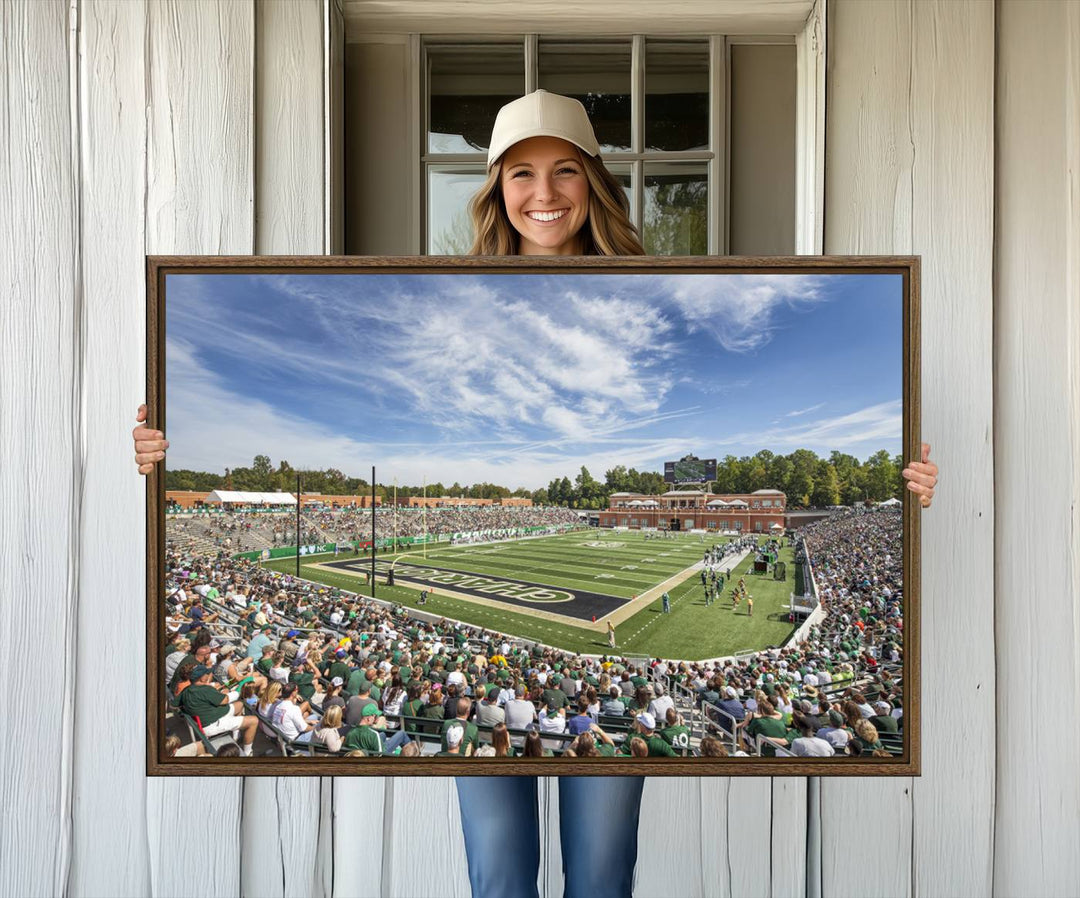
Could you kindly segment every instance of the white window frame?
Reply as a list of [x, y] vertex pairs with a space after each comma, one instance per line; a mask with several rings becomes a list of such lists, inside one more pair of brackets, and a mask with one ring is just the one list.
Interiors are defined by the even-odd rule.
[[[657, 154], [642, 152], [644, 140], [644, 66], [647, 37], [661, 42], [700, 37], [696, 34], [635, 33], [631, 40], [631, 152], [604, 156], [611, 164], [630, 163], [633, 199], [631, 218], [640, 230], [644, 206], [644, 166], [651, 161], [705, 162], [707, 171], [708, 223], [707, 252], [711, 255], [728, 255], [729, 240], [728, 203], [730, 124], [730, 47], [736, 44], [795, 44], [797, 57], [796, 116], [796, 254], [820, 254], [823, 250], [825, 80], [825, 0], [818, 0], [800, 32], [762, 37], [715, 34], [709, 36], [709, 150]], [[540, 36], [556, 40], [625, 39], [625, 35], [584, 36], [546, 31], [526, 34], [410, 34], [412, 110], [410, 132], [410, 151], [413, 194], [411, 232], [417, 254], [429, 251], [427, 170], [430, 163], [465, 164], [478, 162], [481, 154], [431, 154], [427, 153], [428, 113], [428, 46], [436, 44], [499, 43], [522, 40], [524, 48], [526, 93], [537, 88]]]

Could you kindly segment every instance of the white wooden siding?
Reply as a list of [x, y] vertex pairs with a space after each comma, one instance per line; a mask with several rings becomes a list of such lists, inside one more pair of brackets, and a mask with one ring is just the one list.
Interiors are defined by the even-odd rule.
[[[830, 2], [825, 253], [914, 253], [922, 256], [922, 432], [944, 472], [940, 498], [922, 520], [922, 662], [923, 776], [917, 779], [821, 781], [822, 895], [983, 895], [992, 892], [990, 851], [994, 803], [994, 657], [992, 344], [994, 6], [983, 3], [876, 3]], [[852, 869], [852, 858], [875, 856], [873, 871]], [[982, 730], [986, 744], [975, 746], [970, 735]]]
[[[335, 103], [327, 54], [342, 37], [336, 0], [192, 2], [104, 0], [12, 0], [2, 5], [0, 304], [0, 719], [19, 739], [0, 740], [0, 896], [466, 896], [468, 885], [453, 781], [442, 779], [146, 779], [143, 774], [143, 485], [130, 460], [131, 415], [144, 394], [143, 253], [325, 252], [333, 230], [334, 154], [324, 117]], [[1080, 768], [1075, 765], [1080, 664], [1080, 3], [829, 2], [824, 251], [923, 255], [923, 431], [944, 471], [939, 497], [923, 524], [923, 777], [911, 779], [651, 779], [643, 800], [637, 896], [1075, 894], [1080, 875]], [[555, 783], [543, 781], [542, 894], [561, 895]], [[41, 706], [60, 724], [41, 736]], [[1064, 722], [1048, 743], [1046, 721]]]
[[[997, 814], [993, 837], [995, 890], [1002, 894], [1073, 896], [1080, 890], [1080, 767], [1078, 759], [1080, 683], [1080, 259], [1080, 5], [1073, 3], [1004, 3], [1000, 5], [997, 111], [998, 183], [995, 293], [996, 395], [994, 430], [998, 524], [995, 561], [997, 592], [995, 608], [999, 685], [997, 708]], [[1058, 718], [1051, 745], [1043, 741], [1046, 720]]]

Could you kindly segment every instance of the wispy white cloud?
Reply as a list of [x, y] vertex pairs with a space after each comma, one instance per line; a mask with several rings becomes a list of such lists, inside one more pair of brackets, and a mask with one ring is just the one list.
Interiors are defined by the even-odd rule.
[[282, 413], [270, 405], [231, 391], [215, 374], [201, 365], [191, 345], [171, 337], [167, 343], [168, 388], [167, 433], [171, 444], [167, 464], [173, 469], [186, 468], [223, 473], [225, 467], [248, 466], [256, 454], [268, 453], [275, 465], [285, 458], [295, 467], [323, 468], [332, 466], [361, 477], [376, 463], [379, 481], [418, 484], [423, 480], [468, 483], [485, 481], [533, 489], [547, 484], [551, 479], [574, 473], [584, 464], [597, 477], [616, 464], [655, 469], [659, 460], [685, 450], [685, 440], [650, 437], [612, 439], [601, 436], [581, 443], [552, 445], [523, 444], [513, 453], [503, 441], [468, 441], [431, 444], [356, 440], [335, 430], [331, 422], [321, 423]]
[[701, 329], [711, 334], [723, 348], [731, 352], [744, 353], [756, 350], [768, 343], [777, 325], [776, 319], [779, 309], [797, 309], [826, 300], [823, 278], [816, 276], [778, 275], [690, 275], [674, 276], [665, 281], [665, 287], [692, 329]]
[[826, 403], [822, 402], [803, 409], [788, 412], [784, 417], [798, 417], [823, 407]]
[[[614, 463], [657, 470], [661, 461], [718, 447], [829, 450], [900, 441], [900, 402], [869, 405], [858, 411], [810, 421], [826, 402], [786, 411], [816, 395], [806, 389], [796, 396], [755, 383], [750, 401], [751, 378], [723, 350], [745, 353], [764, 348], [790, 309], [802, 309], [827, 298], [815, 279], [795, 276], [671, 276], [651, 280], [647, 291], [634, 276], [576, 280], [570, 290], [556, 277], [445, 275], [416, 278], [370, 275], [261, 278], [249, 297], [223, 299], [212, 280], [170, 291], [168, 364], [170, 464], [209, 470], [249, 463], [257, 452], [300, 466], [335, 467], [360, 475], [374, 462], [404, 483], [430, 479], [495, 482], [535, 487], [587, 465], [597, 478]], [[303, 406], [278, 407], [272, 390], [252, 391], [221, 359], [244, 359], [245, 371], [266, 372], [268, 385], [301, 380], [353, 403], [363, 421], [308, 420]], [[719, 404], [702, 394], [731, 396]], [[745, 432], [731, 434], [732, 421]]]
[[774, 427], [758, 431], [747, 431], [731, 434], [721, 438], [721, 443], [769, 448], [775, 451], [786, 449], [805, 448], [827, 453], [834, 449], [880, 444], [875, 448], [886, 448], [900, 443], [902, 436], [902, 399], [867, 406], [846, 414], [791, 426]]
[[[379, 302], [361, 302], [345, 308], [310, 282], [275, 281], [274, 288], [311, 307], [315, 316], [326, 316], [322, 330], [333, 338], [365, 345], [374, 364], [363, 366], [363, 377], [406, 399], [412, 415], [421, 415], [440, 428], [464, 429], [483, 424], [509, 437], [522, 425], [544, 426], [570, 438], [583, 435], [597, 415], [619, 420], [658, 409], [674, 382], [661, 364], [672, 352], [664, 337], [673, 327], [660, 310], [641, 300], [564, 291], [553, 278], [534, 278], [523, 298], [502, 286], [511, 283], [521, 290], [522, 279], [511, 282], [468, 276], [446, 276], [420, 285], [381, 291]], [[309, 353], [296, 361], [306, 366], [323, 365], [322, 359]]]

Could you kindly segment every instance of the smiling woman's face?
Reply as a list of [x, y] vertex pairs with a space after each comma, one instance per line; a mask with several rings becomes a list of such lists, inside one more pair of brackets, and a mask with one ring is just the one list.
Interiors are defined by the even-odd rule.
[[509, 148], [503, 156], [500, 180], [503, 199], [509, 220], [520, 236], [519, 253], [523, 255], [572, 255], [581, 253], [582, 245], [579, 234], [588, 216], [589, 185], [582, 165], [580, 152], [573, 144], [555, 137], [533, 137], [522, 141]]

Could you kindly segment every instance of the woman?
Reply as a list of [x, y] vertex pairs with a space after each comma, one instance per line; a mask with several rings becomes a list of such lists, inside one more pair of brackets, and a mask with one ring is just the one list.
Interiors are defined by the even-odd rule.
[[339, 730], [342, 725], [343, 714], [341, 706], [335, 705], [327, 710], [315, 729], [311, 738], [312, 742], [324, 746], [331, 752], [336, 752], [340, 750], [343, 740]]
[[492, 745], [494, 749], [494, 753], [496, 757], [515, 757], [515, 752], [511, 744], [510, 736], [507, 728], [504, 723], [497, 723], [492, 730]]
[[[621, 187], [599, 159], [599, 146], [583, 106], [575, 100], [540, 90], [506, 104], [498, 113], [489, 145], [487, 179], [469, 205], [475, 234], [472, 255], [643, 255], [643, 248], [628, 215], [628, 202]], [[566, 898], [578, 895], [631, 895], [643, 777], [562, 777], [559, 784], [562, 845]], [[535, 896], [539, 857], [539, 816], [536, 779], [532, 777], [461, 777], [458, 786], [473, 898]], [[163, 457], [168, 444], [161, 432], [140, 426], [133, 430], [140, 473], [148, 473]], [[927, 460], [928, 447], [924, 445], [922, 462], [903, 470], [910, 489], [928, 506], [938, 471]], [[525, 742], [524, 755], [529, 758], [542, 749], [538, 732], [531, 732]], [[596, 808], [603, 808], [607, 826], [595, 825]], [[530, 681], [530, 697], [539, 697], [540, 689]], [[145, 422], [146, 408], [142, 406], [136, 420]]]
[[406, 691], [404, 687], [399, 672], [392, 675], [392, 681], [390, 686], [383, 697], [384, 707], [384, 714], [388, 717], [398, 717], [406, 697]]

